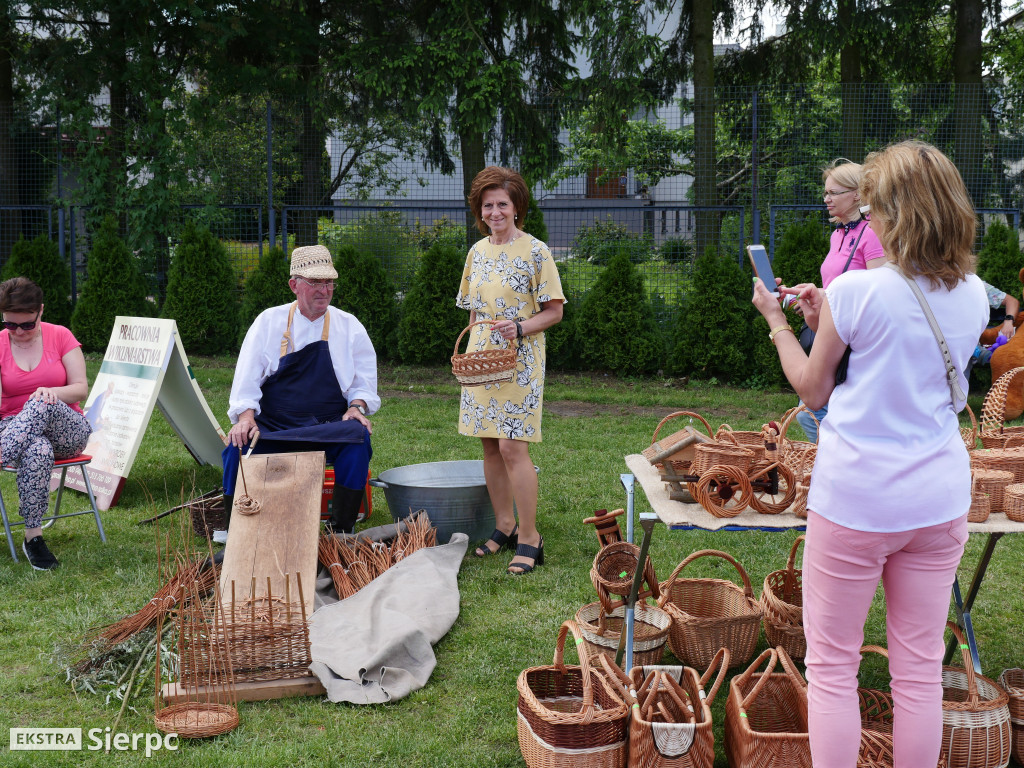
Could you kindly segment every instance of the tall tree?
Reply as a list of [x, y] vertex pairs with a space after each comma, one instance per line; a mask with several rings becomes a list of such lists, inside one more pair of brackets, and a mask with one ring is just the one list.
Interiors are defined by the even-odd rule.
[[986, 98], [982, 78], [983, 57], [982, 42], [985, 14], [998, 19], [1001, 0], [951, 0], [951, 8], [954, 18], [953, 53], [952, 57], [955, 88], [953, 111], [953, 118], [955, 133], [954, 158], [976, 205], [984, 205], [986, 175], [983, 169], [983, 132], [982, 121]]
[[[18, 36], [13, 15], [13, 4], [8, 3], [0, 17], [0, 205], [12, 206], [20, 203], [18, 178], [12, 137], [16, 107], [15, 100], [13, 62], [18, 45]], [[6, 254], [21, 235], [21, 217], [19, 212], [5, 208], [0, 213], [0, 229], [3, 239], [0, 243], [0, 253]]]

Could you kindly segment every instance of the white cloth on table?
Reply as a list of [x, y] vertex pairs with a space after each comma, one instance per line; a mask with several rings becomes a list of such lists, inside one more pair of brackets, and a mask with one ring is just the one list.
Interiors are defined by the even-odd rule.
[[[238, 357], [229, 402], [228, 416], [232, 424], [236, 423], [240, 414], [251, 407], [259, 415], [262, 383], [279, 368], [281, 340], [287, 326], [290, 303], [267, 309], [257, 317], [247, 332]], [[375, 350], [364, 327], [355, 316], [331, 306], [328, 310], [330, 319], [328, 344], [334, 369], [342, 392], [349, 402], [356, 399], [365, 401], [368, 415], [378, 410], [381, 402], [377, 392], [377, 363]], [[324, 316], [312, 323], [296, 309], [291, 330], [293, 345], [288, 351], [297, 351], [322, 338]]]

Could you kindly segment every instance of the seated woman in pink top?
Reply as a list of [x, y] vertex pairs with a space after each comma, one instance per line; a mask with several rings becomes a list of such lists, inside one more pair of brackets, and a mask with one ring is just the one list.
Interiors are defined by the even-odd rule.
[[22, 549], [35, 570], [50, 570], [60, 565], [43, 540], [41, 522], [49, 506], [49, 483], [54, 460], [76, 456], [84, 450], [92, 429], [78, 404], [88, 393], [85, 359], [79, 343], [66, 327], [40, 322], [44, 307], [42, 290], [30, 279], [19, 277], [0, 283], [0, 312], [4, 329], [0, 332], [0, 460], [17, 468], [19, 511], [25, 522], [25, 539]]

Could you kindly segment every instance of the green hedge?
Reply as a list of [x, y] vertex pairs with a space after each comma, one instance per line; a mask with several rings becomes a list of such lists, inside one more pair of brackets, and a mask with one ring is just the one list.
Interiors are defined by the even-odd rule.
[[437, 242], [424, 254], [412, 284], [402, 304], [402, 316], [398, 331], [398, 353], [400, 361], [415, 364], [442, 364], [450, 360], [456, 338], [468, 322], [468, 313], [454, 305], [465, 264], [465, 253], [455, 246]]
[[72, 310], [70, 268], [60, 257], [57, 244], [44, 235], [40, 235], [33, 240], [19, 239], [12, 248], [11, 254], [0, 273], [0, 281], [5, 281], [19, 276], [28, 278], [37, 284], [43, 291], [45, 309], [43, 318], [48, 322], [66, 327], [70, 325]]
[[350, 245], [342, 245], [334, 255], [335, 267], [339, 275], [332, 300], [333, 305], [354, 315], [365, 327], [379, 359], [393, 359], [397, 357], [396, 349], [399, 319], [399, 311], [394, 284], [380, 259]]

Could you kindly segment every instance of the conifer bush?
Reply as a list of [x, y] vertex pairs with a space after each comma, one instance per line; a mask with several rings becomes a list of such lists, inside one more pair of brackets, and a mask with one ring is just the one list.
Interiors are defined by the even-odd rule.
[[829, 250], [829, 241], [822, 229], [820, 220], [815, 217], [807, 217], [802, 221], [787, 227], [775, 249], [772, 265], [775, 276], [782, 279], [785, 285], [795, 285], [801, 283], [812, 283], [820, 287], [821, 283], [820, 267]]
[[71, 330], [86, 351], [105, 351], [117, 315], [149, 317], [155, 316], [156, 306], [147, 299], [147, 286], [141, 274], [135, 257], [118, 234], [116, 217], [107, 214], [93, 237], [86, 265], [87, 271], [86, 279], [71, 317]]
[[240, 345], [248, 329], [259, 314], [267, 308], [293, 303], [295, 296], [289, 287], [290, 269], [290, 261], [281, 247], [276, 246], [264, 252], [257, 266], [249, 275], [245, 283], [241, 305], [240, 322], [238, 341]]
[[338, 276], [332, 300], [333, 305], [354, 315], [365, 327], [379, 359], [394, 359], [396, 355], [395, 347], [398, 333], [399, 311], [394, 285], [380, 260], [371, 254], [361, 251], [350, 245], [342, 245], [333, 256]]
[[187, 354], [220, 354], [237, 349], [239, 330], [239, 303], [235, 277], [224, 244], [206, 228], [187, 220], [181, 234], [180, 241], [173, 250], [168, 271], [167, 289], [162, 316], [176, 321], [178, 332]]
[[983, 244], [978, 254], [978, 276], [984, 281], [1004, 292], [1020, 300], [1022, 287], [1019, 274], [1024, 262], [1021, 257], [1017, 230], [997, 221], [988, 226], [984, 236]]
[[543, 213], [533, 195], [531, 194], [529, 198], [529, 204], [528, 209], [524, 217], [517, 223], [519, 229], [527, 233], [546, 244], [549, 236], [548, 232], [544, 219]]
[[[450, 359], [456, 339], [468, 322], [469, 314], [456, 306], [455, 302], [465, 265], [466, 253], [457, 247], [440, 243], [434, 244], [422, 257], [411, 286], [402, 303], [397, 345], [399, 359], [405, 363], [430, 365], [447, 363]], [[462, 351], [465, 351], [466, 337], [462, 337]]]
[[662, 368], [664, 363], [664, 347], [644, 285], [643, 276], [632, 261], [628, 249], [622, 249], [612, 256], [583, 300], [576, 320], [577, 344], [583, 365], [596, 370], [607, 370], [622, 374], [651, 374]]
[[61, 258], [57, 245], [45, 235], [40, 235], [32, 240], [21, 238], [13, 245], [10, 256], [0, 273], [0, 282], [20, 276], [28, 278], [37, 284], [43, 291], [45, 310], [44, 320], [57, 325], [69, 326], [72, 314], [70, 268]]
[[563, 316], [559, 323], [545, 330], [546, 368], [556, 370], [579, 370], [581, 364], [577, 334], [577, 319], [584, 294], [571, 290], [566, 281], [566, 268], [564, 263], [560, 262], [555, 264], [558, 269], [566, 301], [563, 305]]
[[695, 262], [691, 288], [680, 313], [674, 337], [675, 345], [671, 355], [672, 367], [677, 374], [737, 382], [744, 381], [754, 373], [751, 361], [753, 319], [756, 311], [751, 303], [752, 291], [752, 274], [750, 268], [742, 268], [734, 255], [720, 256], [715, 248], [707, 248]]

